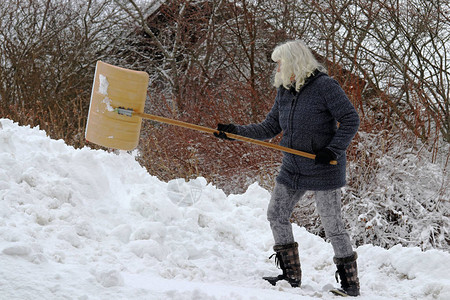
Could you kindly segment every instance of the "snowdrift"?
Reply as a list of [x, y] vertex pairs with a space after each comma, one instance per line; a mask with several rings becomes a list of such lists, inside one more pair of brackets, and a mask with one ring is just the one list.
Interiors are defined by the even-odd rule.
[[[37, 128], [22, 127], [6, 119], [0, 119], [0, 299], [273, 299], [335, 299], [327, 290], [335, 285], [332, 245], [296, 226], [293, 231], [298, 242], [304, 277], [302, 289], [292, 289], [286, 282], [274, 287], [260, 279], [264, 275], [276, 275], [279, 271], [268, 258], [272, 253], [273, 242], [266, 216], [266, 208], [270, 193], [253, 183], [243, 195], [227, 195], [201, 178], [192, 181], [176, 180], [165, 183], [150, 175], [135, 161], [135, 154], [121, 153], [117, 154], [86, 148], [78, 149], [68, 146], [61, 140], [52, 140]], [[358, 247], [362, 299], [450, 299], [450, 253], [433, 250], [423, 252], [418, 248], [394, 247], [388, 250], [370, 245]]]

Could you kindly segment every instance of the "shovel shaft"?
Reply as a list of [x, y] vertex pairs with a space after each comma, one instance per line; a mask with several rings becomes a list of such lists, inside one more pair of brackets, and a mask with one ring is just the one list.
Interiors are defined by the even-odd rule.
[[[144, 113], [136, 112], [132, 111], [132, 115], [162, 123], [168, 124], [195, 130], [207, 133], [219, 133], [218, 130], [206, 127], [185, 122], [164, 117]], [[227, 137], [238, 140], [254, 144], [281, 151], [293, 154], [312, 159], [315, 159], [316, 156], [313, 154], [305, 152], [282, 146], [246, 137], [230, 133], [226, 133]], [[337, 165], [337, 161], [331, 161], [330, 164]]]

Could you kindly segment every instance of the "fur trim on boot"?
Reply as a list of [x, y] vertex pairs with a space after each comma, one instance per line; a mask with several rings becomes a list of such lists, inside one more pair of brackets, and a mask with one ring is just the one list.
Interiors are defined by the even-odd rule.
[[276, 264], [283, 270], [283, 274], [276, 277], [264, 277], [265, 280], [269, 281], [272, 285], [276, 285], [276, 282], [280, 280], [287, 280], [292, 287], [300, 287], [301, 283], [301, 277], [302, 273], [298, 250], [298, 245], [295, 241], [295, 243], [283, 245], [275, 245], [274, 249], [276, 257], [275, 258]]
[[360, 285], [358, 276], [357, 265], [357, 253], [354, 251], [353, 255], [347, 257], [341, 258], [333, 258], [334, 262], [337, 266], [336, 277], [337, 282], [339, 282], [338, 276], [339, 274], [341, 285], [341, 289], [346, 294], [350, 296], [356, 296], [360, 295]]

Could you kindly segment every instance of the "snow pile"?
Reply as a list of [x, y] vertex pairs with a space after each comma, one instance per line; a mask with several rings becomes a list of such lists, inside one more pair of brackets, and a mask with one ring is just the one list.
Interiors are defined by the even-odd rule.
[[[264, 275], [276, 275], [279, 271], [268, 258], [272, 253], [273, 242], [266, 216], [266, 206], [270, 197], [269, 192], [254, 184], [244, 194], [227, 196], [201, 178], [187, 182], [180, 180], [164, 183], [149, 175], [135, 160], [134, 156], [126, 153], [116, 154], [98, 150], [74, 149], [63, 142], [49, 139], [43, 131], [19, 126], [8, 119], [0, 119], [0, 299], [270, 299], [329, 299], [336, 298], [326, 291], [335, 284], [332, 247], [320, 238], [295, 225], [294, 232], [299, 243], [304, 277], [302, 289], [294, 289], [284, 282], [274, 287], [260, 279]], [[436, 250], [421, 252], [419, 248], [405, 248], [397, 246], [387, 250], [369, 245], [358, 247], [362, 299], [450, 299], [450, 253]]]

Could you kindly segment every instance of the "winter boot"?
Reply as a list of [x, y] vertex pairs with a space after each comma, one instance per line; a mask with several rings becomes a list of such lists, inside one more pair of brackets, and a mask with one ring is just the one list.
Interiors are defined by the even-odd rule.
[[334, 257], [334, 262], [337, 266], [336, 277], [337, 282], [339, 282], [338, 277], [340, 277], [341, 287], [340, 291], [350, 296], [356, 296], [360, 295], [360, 286], [358, 277], [357, 264], [356, 259], [357, 261], [357, 253], [353, 251], [353, 255], [346, 257], [342, 258], [338, 258]]
[[298, 250], [298, 245], [295, 241], [295, 243], [283, 245], [274, 245], [275, 257], [275, 261], [277, 265], [282, 269], [283, 274], [279, 275], [276, 277], [264, 277], [262, 278], [268, 281], [273, 285], [276, 285], [277, 281], [281, 280], [285, 280], [289, 282], [292, 287], [300, 287], [301, 283], [301, 277], [302, 273]]

